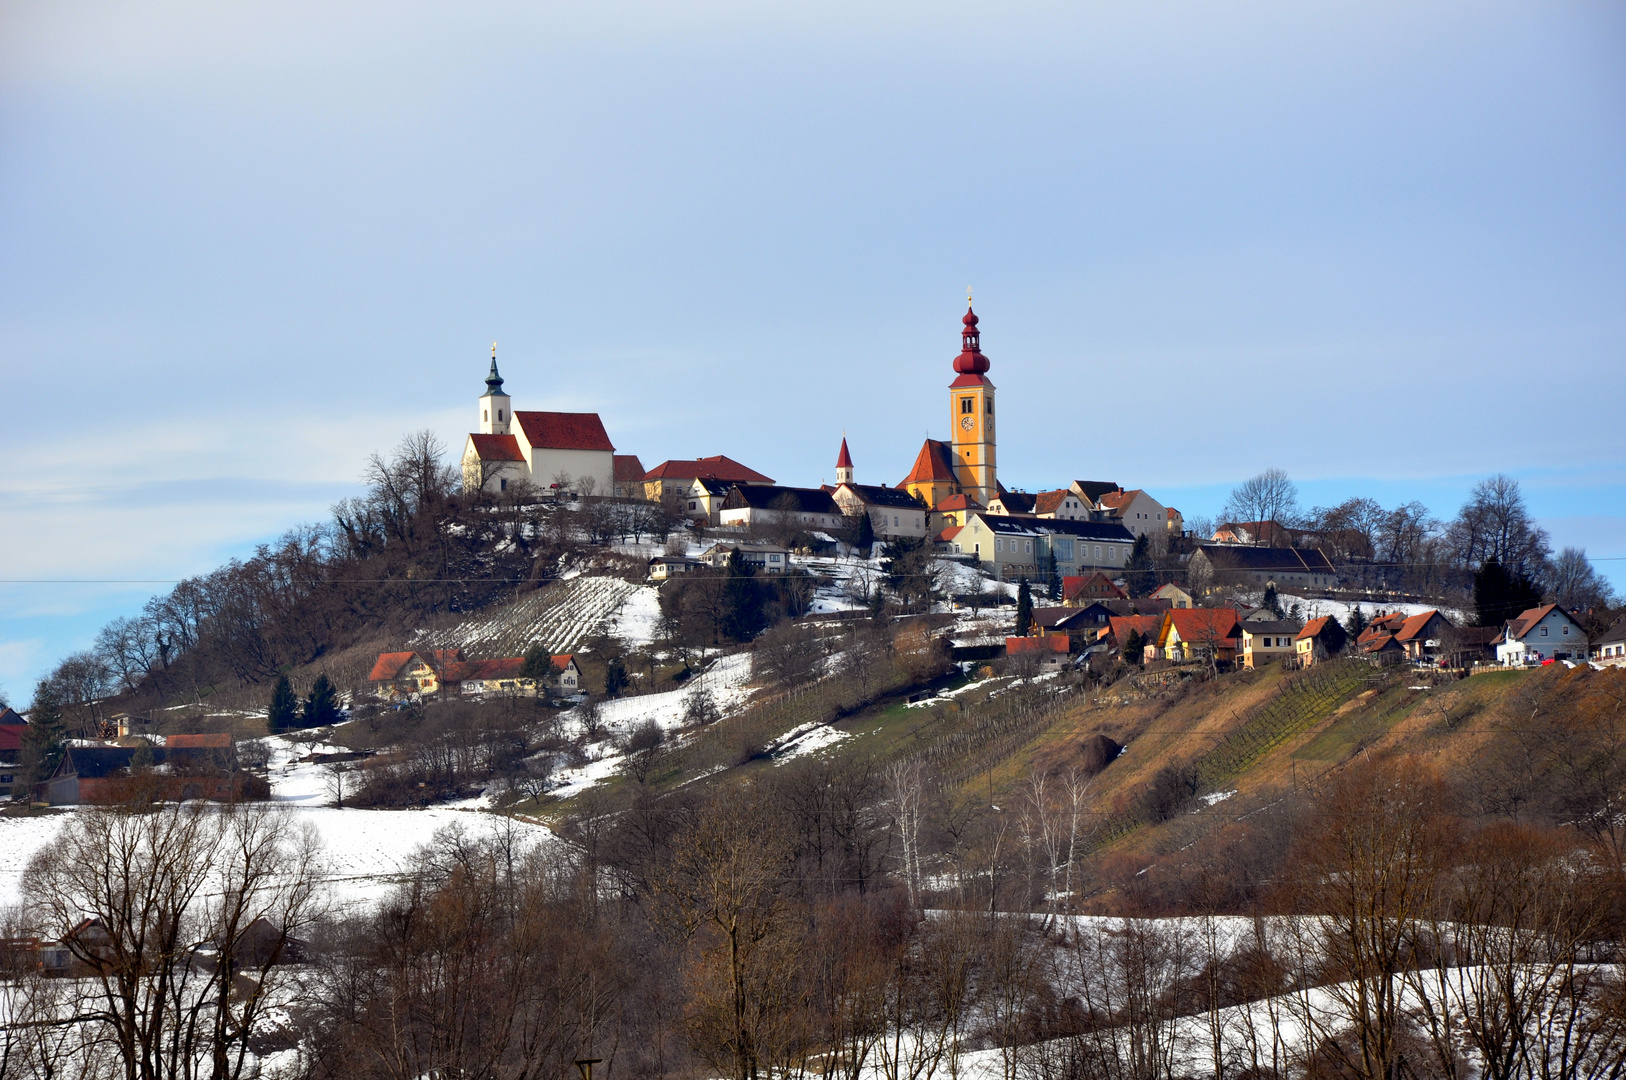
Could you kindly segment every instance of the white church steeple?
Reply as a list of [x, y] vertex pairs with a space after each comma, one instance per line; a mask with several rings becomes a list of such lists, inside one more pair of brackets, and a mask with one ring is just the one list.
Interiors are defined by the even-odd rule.
[[510, 398], [502, 389], [504, 380], [499, 375], [496, 360], [496, 342], [492, 346], [492, 358], [490, 371], [486, 380], [486, 392], [480, 399], [480, 432], [485, 434], [509, 435], [512, 418]]

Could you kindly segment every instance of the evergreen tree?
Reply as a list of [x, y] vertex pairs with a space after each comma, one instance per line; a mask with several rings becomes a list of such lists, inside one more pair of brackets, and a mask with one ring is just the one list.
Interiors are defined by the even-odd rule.
[[869, 558], [876, 540], [876, 535], [870, 514], [866, 511], [859, 514], [855, 527], [853, 546], [855, 550], [865, 558]]
[[1144, 597], [1155, 591], [1157, 586], [1154, 562], [1150, 550], [1150, 542], [1148, 537], [1143, 534], [1136, 537], [1129, 558], [1125, 564], [1125, 583], [1130, 596], [1136, 598]]
[[748, 641], [764, 628], [766, 621], [761, 591], [751, 569], [736, 548], [731, 555], [726, 572], [722, 629], [725, 635], [736, 641]]
[[1351, 611], [1345, 625], [1348, 639], [1352, 641], [1358, 638], [1367, 625], [1367, 620], [1360, 606], [1356, 605]]
[[1121, 657], [1125, 662], [1137, 664], [1142, 663], [1144, 654], [1145, 638], [1138, 629], [1132, 629], [1122, 645]]
[[623, 660], [620, 656], [612, 656], [607, 662], [605, 678], [605, 695], [614, 698], [627, 687], [629, 680]]
[[1541, 592], [1524, 574], [1511, 574], [1496, 558], [1485, 560], [1474, 576], [1474, 601], [1477, 624], [1482, 627], [1500, 626], [1529, 608], [1541, 603]]
[[317, 676], [304, 708], [303, 723], [304, 727], [316, 727], [327, 726], [338, 723], [342, 719], [336, 690], [326, 674]]
[[1052, 550], [1045, 557], [1044, 562], [1047, 584], [1047, 595], [1053, 602], [1059, 602], [1062, 597], [1062, 583], [1058, 560]]
[[1279, 619], [1284, 617], [1275, 583], [1267, 583], [1261, 603], [1261, 607], [1268, 609]]
[[520, 673], [522, 677], [535, 680], [540, 683], [550, 680], [553, 674], [552, 656], [541, 644], [530, 646], [525, 654]]
[[1025, 577], [1020, 580], [1017, 600], [1015, 626], [1015, 637], [1027, 636], [1033, 625], [1033, 606], [1030, 586], [1028, 581]]
[[41, 680], [37, 686], [28, 717], [29, 723], [23, 737], [23, 764], [33, 783], [42, 782], [50, 777], [60, 763], [65, 751], [66, 731], [59, 697], [55, 688], [49, 680]]
[[270, 734], [279, 734], [295, 726], [298, 721], [299, 703], [286, 674], [281, 674], [274, 685], [268, 709], [267, 726]]

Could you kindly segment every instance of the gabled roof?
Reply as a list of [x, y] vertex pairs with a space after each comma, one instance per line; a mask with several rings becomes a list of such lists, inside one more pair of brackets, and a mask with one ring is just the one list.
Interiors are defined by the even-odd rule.
[[482, 680], [511, 679], [519, 677], [525, 659], [516, 657], [497, 659], [453, 662], [446, 665], [444, 671], [444, 680], [449, 683]]
[[976, 514], [977, 520], [992, 531], [1008, 533], [1061, 535], [1106, 542], [1130, 544], [1135, 538], [1126, 526], [1116, 522], [1100, 521], [1080, 521], [1037, 517], [1029, 514], [996, 514], [984, 511]]
[[1036, 497], [1031, 493], [1001, 491], [997, 499], [1006, 514], [1028, 514], [1034, 511]]
[[1142, 494], [1142, 489], [1133, 489], [1126, 491], [1120, 489], [1105, 493], [1099, 497], [1098, 502], [1101, 507], [1112, 511], [1116, 511], [1120, 514], [1138, 495]]
[[1393, 634], [1384, 632], [1371, 637], [1363, 634], [1357, 643], [1361, 651], [1367, 653], [1377, 653], [1391, 648], [1400, 649], [1401, 645]]
[[1108, 620], [1111, 635], [1121, 646], [1132, 632], [1138, 631], [1143, 638], [1155, 638], [1158, 634], [1164, 615], [1151, 615], [1111, 616]]
[[554, 667], [561, 671], [567, 670], [573, 663], [573, 654], [560, 654], [551, 656], [551, 661]]
[[964, 530], [964, 526], [949, 526], [938, 533], [933, 539], [938, 542], [951, 542]]
[[1073, 490], [1080, 492], [1094, 505], [1106, 494], [1121, 489], [1116, 482], [1108, 482], [1075, 480], [1071, 486]]
[[863, 485], [848, 483], [834, 490], [844, 488], [853, 493], [866, 505], [916, 510], [926, 510], [925, 503], [906, 490], [876, 485]]
[[478, 458], [484, 461], [509, 461], [522, 462], [525, 460], [516, 436], [506, 435], [470, 433], [469, 440]]
[[636, 455], [613, 455], [613, 476], [616, 483], [640, 482], [643, 478], [646, 471]]
[[614, 448], [597, 413], [579, 413], [516, 411], [512, 414], [532, 448], [565, 449], [613, 452]]
[[644, 480], [679, 479], [691, 479], [703, 478], [747, 483], [772, 484], [773, 479], [723, 455], [716, 455], [689, 460], [669, 460], [659, 464], [644, 475]]
[[1200, 544], [1197, 549], [1217, 569], [1263, 572], [1303, 572], [1326, 575], [1335, 575], [1336, 571], [1325, 555], [1318, 549], [1307, 549]]
[[414, 651], [380, 654], [369, 676], [369, 681], [393, 681], [409, 665], [416, 655]]
[[[842, 512], [829, 493], [818, 489], [796, 488], [771, 485], [739, 484], [729, 494], [722, 509], [727, 510], [747, 508], [762, 510], [786, 510], [793, 513], [819, 514], [841, 516]], [[787, 506], [778, 505], [783, 501]]]
[[1220, 640], [1240, 637], [1240, 623], [1238, 610], [1230, 608], [1171, 608], [1163, 613], [1163, 621], [1159, 631], [1159, 644], [1166, 644], [1169, 630], [1173, 630], [1181, 640], [1201, 645], [1211, 639]]
[[26, 722], [22, 716], [9, 707], [0, 707], [0, 726], [25, 726]]
[[1574, 619], [1559, 604], [1547, 604], [1534, 608], [1528, 609], [1507, 624], [1506, 633], [1509, 640], [1520, 640], [1529, 633], [1549, 615], [1556, 612], [1572, 623]]
[[1436, 609], [1405, 618], [1396, 634], [1397, 639], [1403, 642], [1411, 641], [1423, 634], [1429, 623], [1436, 618], [1443, 618]]
[[953, 483], [957, 482], [949, 444], [943, 441], [927, 439], [923, 444], [912, 469], [898, 487], [903, 487], [910, 484]]
[[1326, 631], [1329, 623], [1335, 621], [1329, 616], [1322, 616], [1311, 620], [1295, 635], [1295, 640], [1304, 640], [1316, 638]]
[[1069, 489], [1059, 489], [1051, 491], [1039, 492], [1034, 497], [1034, 512], [1041, 515], [1055, 513], [1068, 498], [1077, 498], [1076, 494]]
[[1593, 639], [1592, 644], [1596, 645], [1611, 644], [1626, 642], [1626, 618], [1616, 623], [1597, 638]]
[[1113, 582], [1105, 573], [1098, 571], [1089, 575], [1067, 576], [1062, 577], [1063, 597], [1070, 601], [1081, 595], [1087, 595], [1093, 598], [1128, 599], [1127, 593]]

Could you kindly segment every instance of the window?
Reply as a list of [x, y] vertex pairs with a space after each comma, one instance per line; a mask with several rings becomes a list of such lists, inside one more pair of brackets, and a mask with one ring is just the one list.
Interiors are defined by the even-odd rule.
[[771, 562], [780, 562], [780, 555], [776, 554], [769, 554], [768, 559]]
[[690, 501], [688, 505], [688, 509], [693, 510], [697, 509], [697, 503], [694, 501]]
[[1542, 626], [1540, 629], [1540, 636], [1544, 637], [1548, 635], [1548, 627]]
[[996, 538], [996, 552], [1003, 551], [1003, 538]]
[[1102, 550], [1100, 545], [1095, 545], [1094, 550], [1095, 559], [1099, 560], [1102, 556]]
[[893, 523], [894, 528], [899, 526], [899, 520], [898, 516], [893, 516]]
[[1107, 549], [1107, 555], [1109, 559], [1116, 559], [1117, 556], [1115, 547], [1109, 545]]
[[489, 410], [482, 410], [482, 422], [485, 422], [489, 420]]
[[1568, 636], [1568, 627], [1567, 625], [1562, 628], [1562, 634]]
[[1033, 549], [1031, 540], [1026, 540], [1028, 541], [1024, 541], [1024, 549], [1026, 553], [1031, 553]]
[[506, 486], [507, 482], [505, 478], [499, 480], [501, 491], [506, 491]]
[[499, 409], [497, 418], [499, 422], [503, 421], [504, 415], [503, 410]]
[[973, 399], [969, 397], [965, 397], [961, 399], [961, 414], [970, 414], [974, 412], [974, 406]]
[[986, 406], [986, 414], [992, 416], [994, 412], [994, 405], [992, 397], [985, 398]]

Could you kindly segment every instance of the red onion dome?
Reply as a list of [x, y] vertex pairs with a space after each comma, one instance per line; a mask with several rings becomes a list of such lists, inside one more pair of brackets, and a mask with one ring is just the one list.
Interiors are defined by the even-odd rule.
[[980, 350], [980, 333], [978, 329], [978, 317], [969, 308], [962, 320], [964, 327], [962, 331], [962, 351], [955, 360], [953, 366], [955, 372], [962, 374], [984, 374], [990, 369], [990, 361]]

